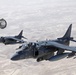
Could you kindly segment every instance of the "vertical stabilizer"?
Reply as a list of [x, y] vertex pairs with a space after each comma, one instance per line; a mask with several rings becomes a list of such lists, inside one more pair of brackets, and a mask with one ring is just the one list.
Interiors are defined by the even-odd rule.
[[72, 25], [71, 23], [65, 34], [63, 37], [64, 38], [70, 38], [71, 34]]
[[22, 36], [23, 32], [23, 31], [22, 29], [18, 36]]
[[17, 37], [19, 39], [23, 38], [22, 37], [23, 31], [22, 29], [21, 31]]

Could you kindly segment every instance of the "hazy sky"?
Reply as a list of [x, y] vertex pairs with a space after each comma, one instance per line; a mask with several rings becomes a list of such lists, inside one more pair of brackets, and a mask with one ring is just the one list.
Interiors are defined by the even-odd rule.
[[30, 4], [34, 3], [38, 2], [37, 3], [45, 1], [43, 0], [37, 0], [39, 1], [35, 0], [0, 0], [0, 5], [3, 6], [1, 5], [6, 6], [10, 6], [8, 5], [12, 6], [17, 5], [23, 5], [21, 6], [26, 5], [32, 3]]

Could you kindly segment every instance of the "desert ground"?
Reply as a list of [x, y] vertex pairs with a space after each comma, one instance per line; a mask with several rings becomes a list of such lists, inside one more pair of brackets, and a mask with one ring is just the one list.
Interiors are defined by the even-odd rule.
[[[76, 38], [76, 0], [0, 0], [0, 18], [5, 18], [8, 24], [6, 28], [4, 29], [0, 29], [0, 36], [4, 36], [17, 35], [22, 30], [24, 30], [23, 35], [29, 39], [26, 41], [29, 41], [43, 40], [50, 39], [55, 39], [59, 37], [62, 37], [65, 33], [68, 27], [71, 23], [73, 24], [72, 27], [72, 36]], [[65, 57], [62, 59], [58, 60], [48, 61], [36, 62], [36, 59], [26, 59], [18, 61], [14, 61], [10, 60], [11, 56], [17, 51], [15, 49], [19, 47], [22, 44], [12, 45], [5, 45], [1, 43], [0, 44], [0, 75], [76, 75], [76, 59], [73, 59], [74, 57], [67, 59], [67, 57]], [[76, 43], [71, 42], [70, 46], [76, 46]]]

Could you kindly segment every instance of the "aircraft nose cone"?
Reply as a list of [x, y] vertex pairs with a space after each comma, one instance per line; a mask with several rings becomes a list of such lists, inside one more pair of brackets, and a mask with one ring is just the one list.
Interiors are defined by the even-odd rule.
[[12, 62], [13, 61], [19, 60], [20, 58], [18, 54], [17, 54], [11, 57]]
[[15, 57], [13, 57], [12, 56], [11, 60], [15, 61], [19, 59]]

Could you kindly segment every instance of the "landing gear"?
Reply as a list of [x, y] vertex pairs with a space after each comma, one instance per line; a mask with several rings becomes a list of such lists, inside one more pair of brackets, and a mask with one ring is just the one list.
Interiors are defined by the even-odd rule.
[[57, 55], [63, 54], [64, 50], [58, 50]]
[[73, 52], [69, 54], [67, 58], [73, 57], [74, 56], [76, 52], [73, 51]]
[[37, 62], [39, 62], [43, 60], [45, 60], [41, 57], [37, 59]]
[[52, 57], [54, 56], [54, 52], [49, 52], [51, 53], [47, 53], [43, 55], [41, 55], [41, 56], [37, 58], [37, 62], [39, 62], [43, 60], [48, 60]]

